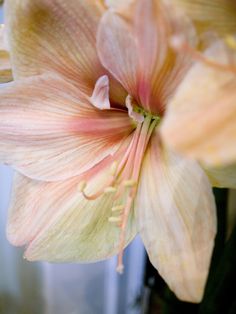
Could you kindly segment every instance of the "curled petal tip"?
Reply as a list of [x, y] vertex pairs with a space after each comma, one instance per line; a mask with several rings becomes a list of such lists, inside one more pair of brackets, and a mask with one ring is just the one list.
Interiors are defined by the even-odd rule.
[[102, 75], [97, 81], [92, 95], [89, 100], [93, 106], [101, 110], [103, 110], [110, 109], [109, 92], [109, 79], [107, 75]]

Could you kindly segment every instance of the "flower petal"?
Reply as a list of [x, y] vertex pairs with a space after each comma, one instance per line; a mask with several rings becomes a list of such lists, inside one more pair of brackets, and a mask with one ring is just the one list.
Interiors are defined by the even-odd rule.
[[105, 3], [107, 7], [115, 9], [121, 10], [128, 9], [126, 8], [136, 0], [118, 0], [120, 1], [114, 0], [105, 0]]
[[108, 10], [103, 16], [99, 25], [97, 37], [97, 47], [99, 56], [102, 63], [109, 71], [123, 86], [130, 95], [136, 95], [137, 83], [137, 49], [132, 30], [130, 22], [121, 17], [110, 10]]
[[152, 263], [170, 287], [181, 300], [193, 302], [200, 302], [202, 297], [208, 273], [216, 230], [216, 217], [214, 199], [210, 184], [206, 176], [197, 163], [184, 159], [176, 154], [162, 149], [157, 135], [155, 135], [152, 140], [145, 157], [142, 169], [141, 178], [136, 200], [139, 229], [150, 259]]
[[133, 130], [132, 121], [125, 112], [112, 110], [102, 112], [91, 105], [87, 96], [83, 94], [71, 83], [56, 76], [48, 75], [43, 75], [22, 80], [0, 91], [0, 159], [9, 164], [22, 173], [34, 179], [54, 181], [68, 178], [79, 174], [89, 169], [108, 155], [115, 152], [123, 140]]
[[97, 108], [102, 110], [106, 109], [110, 109], [109, 92], [109, 80], [107, 76], [105, 75], [104, 75], [97, 80], [92, 96], [90, 98], [90, 102]]
[[[46, 71], [49, 72], [55, 71], [77, 83], [86, 93], [91, 94], [97, 79], [106, 73], [98, 58], [96, 50], [96, 34], [99, 21], [105, 9], [101, 1], [85, 0], [72, 0], [68, 1], [60, 0], [43, 0], [39, 1], [23, 0], [8, 0], [6, 3], [6, 22], [8, 33], [8, 38], [14, 77], [16, 79], [23, 77], [41, 74]], [[124, 104], [125, 97], [123, 88], [110, 76], [111, 88], [110, 93], [113, 100], [119, 103]]]
[[[61, 182], [49, 183], [31, 180], [18, 174], [16, 178], [10, 210], [7, 232], [9, 240], [16, 245], [20, 245], [29, 244], [24, 257], [30, 260], [45, 260], [53, 262], [84, 262], [100, 260], [107, 258], [117, 253], [119, 249], [119, 244], [120, 228], [115, 224], [108, 221], [108, 218], [112, 215], [111, 208], [122, 199], [114, 200], [114, 195], [109, 194], [105, 194], [99, 197], [95, 200], [86, 200], [77, 188], [80, 181], [86, 179], [86, 177], [77, 177]], [[109, 177], [112, 158], [108, 158], [93, 169], [87, 176], [88, 181], [87, 192], [90, 193], [99, 189], [106, 182]], [[133, 216], [130, 216], [126, 234], [126, 245], [132, 240], [136, 233], [136, 228]]]
[[5, 26], [2, 24], [0, 24], [0, 83], [4, 83], [7, 82], [12, 81], [12, 74], [10, 60], [9, 54], [5, 43]]
[[8, 0], [6, 3], [6, 20], [8, 31], [9, 42], [13, 66], [14, 74], [16, 78], [24, 76], [28, 76], [42, 73], [44, 71], [50, 71], [53, 69], [63, 73], [65, 72], [72, 77], [82, 77], [89, 82], [94, 76], [94, 71], [101, 72], [101, 67], [96, 55], [95, 42], [95, 38], [96, 30], [100, 17], [104, 10], [99, 1], [88, 1], [72, 0], [68, 2], [60, 0], [45, 0], [39, 1], [23, 0]]
[[230, 71], [230, 66], [236, 63], [236, 54], [231, 51], [221, 42], [217, 42], [210, 47], [206, 53], [206, 57], [221, 64], [229, 64], [229, 71], [219, 69], [218, 67], [208, 66], [202, 63], [196, 63], [188, 73], [170, 103], [161, 127], [161, 132], [163, 139], [169, 146], [186, 154], [191, 157], [198, 159], [209, 166], [222, 166], [226, 164], [234, 163], [236, 159], [236, 146], [234, 145], [236, 138], [236, 126], [235, 122], [236, 112], [236, 74]]
[[[113, 11], [109, 10], [103, 17], [100, 24], [98, 32], [98, 52], [102, 63], [124, 87], [132, 97], [144, 107], [148, 111], [158, 114], [162, 114], [166, 104], [167, 100], [174, 91], [179, 83], [189, 65], [190, 57], [185, 55], [173, 52], [169, 47], [169, 37], [176, 27], [182, 25], [179, 21], [177, 23], [175, 14], [171, 14], [171, 17], [166, 14], [167, 8], [161, 5], [159, 1], [153, 0], [139, 0], [136, 5], [127, 11], [123, 9], [117, 14]], [[187, 27], [181, 29], [181, 34], [188, 38], [190, 33], [192, 34], [192, 27], [190, 22]]]
[[236, 165], [234, 164], [228, 166], [222, 167], [208, 167], [205, 165], [203, 165], [203, 168], [208, 176], [209, 179], [212, 185], [212, 186], [220, 188], [229, 188], [236, 189]]
[[[134, 33], [135, 33], [137, 40], [137, 47], [139, 59], [139, 80], [138, 78], [140, 100], [143, 106], [149, 111], [153, 111], [151, 101], [153, 96], [152, 93], [153, 89], [161, 68], [166, 58], [168, 50], [168, 46], [169, 26], [164, 9], [159, 1], [151, 0], [139, 0], [137, 6], [135, 17]], [[157, 101], [155, 97], [154, 102]]]
[[216, 31], [221, 35], [225, 35], [231, 33], [235, 33], [236, 27], [236, 6], [235, 1], [229, 0], [216, 0], [212, 1], [206, 0], [197, 0], [193, 1], [185, 0], [174, 0], [172, 4], [176, 5], [178, 9], [181, 8], [193, 19], [196, 25], [200, 32], [211, 30]]

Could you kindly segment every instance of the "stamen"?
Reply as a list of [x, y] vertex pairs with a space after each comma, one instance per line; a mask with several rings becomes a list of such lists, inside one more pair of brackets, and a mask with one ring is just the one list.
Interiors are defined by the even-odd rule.
[[235, 37], [231, 35], [227, 35], [225, 38], [225, 43], [232, 49], [236, 50], [236, 39]]
[[88, 200], [95, 200], [99, 197], [104, 194], [114, 193], [118, 190], [117, 189], [111, 186], [108, 185], [113, 184], [114, 179], [113, 178], [109, 180], [106, 185], [99, 189], [96, 193], [89, 195], [85, 192], [85, 189], [87, 185], [87, 183], [82, 181], [79, 185], [78, 187], [79, 191], [83, 194], [84, 198]]
[[133, 193], [129, 195], [125, 208], [124, 213], [123, 211], [122, 223], [120, 227], [121, 229], [120, 241], [119, 248], [118, 261], [117, 272], [122, 273], [124, 268], [123, 261], [123, 255], [125, 244], [126, 228], [130, 211], [131, 209], [134, 197], [132, 194], [135, 194]]
[[82, 181], [78, 184], [78, 188], [79, 192], [83, 192], [87, 185], [87, 182], [86, 181]]
[[134, 120], [139, 123], [142, 123], [144, 121], [144, 117], [143, 115], [139, 113], [134, 110], [133, 100], [132, 96], [128, 95], [126, 98], [126, 108], [127, 106], [129, 116]]
[[110, 187], [106, 187], [104, 190], [104, 193], [107, 194], [112, 194], [117, 192], [117, 188], [116, 188], [112, 186], [108, 186]]
[[118, 265], [116, 269], [116, 270], [119, 274], [123, 274], [124, 270], [124, 265], [122, 264], [123, 265]]
[[115, 217], [116, 216], [112, 216], [108, 218], [108, 221], [112, 223], [122, 222], [120, 221], [122, 221], [122, 217], [121, 216]]
[[124, 209], [124, 205], [115, 205], [117, 206], [113, 206], [111, 210], [112, 212], [121, 211]]
[[124, 184], [125, 187], [134, 187], [137, 183], [138, 182], [132, 179], [128, 180], [125, 180], [123, 184]]
[[111, 175], [114, 176], [115, 176], [116, 173], [118, 168], [118, 162], [116, 161], [114, 161], [111, 166], [110, 171]]

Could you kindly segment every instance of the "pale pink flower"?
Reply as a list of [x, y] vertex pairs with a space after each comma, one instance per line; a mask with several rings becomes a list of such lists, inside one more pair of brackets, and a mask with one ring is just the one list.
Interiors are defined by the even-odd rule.
[[[194, 41], [194, 30], [189, 22], [186, 28], [175, 22], [175, 17], [169, 16], [159, 0], [139, 0], [132, 3], [131, 11], [127, 8], [116, 13], [113, 8], [108, 10], [102, 1], [71, 0], [66, 2], [62, 0], [6, 0], [6, 19], [12, 66], [16, 82], [0, 92], [0, 159], [14, 167], [17, 171], [14, 185], [7, 230], [9, 240], [16, 245], [28, 245], [25, 253], [26, 259], [68, 262], [96, 261], [119, 253], [118, 270], [122, 270], [122, 251], [139, 230], [151, 261], [176, 295], [181, 299], [196, 302], [201, 300], [208, 272], [216, 230], [215, 204], [210, 183], [206, 174], [197, 162], [188, 160], [165, 147], [165, 142], [159, 137], [159, 131], [165, 123], [166, 107], [173, 108], [173, 95], [182, 93], [182, 106], [186, 105], [184, 97], [192, 76], [205, 79], [210, 84], [218, 84], [213, 74], [216, 69], [197, 64], [190, 69], [190, 58], [181, 53], [177, 53], [169, 47], [169, 38], [175, 25], [177, 32], [179, 26], [187, 40]], [[206, 52], [214, 58], [224, 60], [227, 54], [221, 42], [217, 43]], [[211, 177], [226, 185], [234, 185], [235, 181], [224, 176], [220, 168]], [[221, 93], [223, 86], [230, 84], [232, 77], [224, 82], [221, 78], [218, 88]], [[199, 82], [190, 88], [198, 89]], [[186, 127], [182, 124], [182, 133]]]

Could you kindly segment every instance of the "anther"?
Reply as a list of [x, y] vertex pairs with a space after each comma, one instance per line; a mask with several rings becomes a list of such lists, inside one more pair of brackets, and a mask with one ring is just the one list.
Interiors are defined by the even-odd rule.
[[125, 180], [123, 184], [124, 184], [125, 187], [134, 187], [137, 183], [135, 180], [131, 179], [129, 180]]
[[116, 191], [118, 190], [114, 187], [110, 186], [106, 188], [105, 187], [104, 192], [106, 194], [110, 194], [118, 192]]
[[114, 161], [111, 166], [110, 171], [110, 172], [112, 176], [116, 176], [115, 175], [117, 171], [118, 166], [118, 162], [116, 161]]
[[83, 192], [87, 185], [86, 181], [81, 181], [78, 185], [78, 190], [81, 192]]
[[114, 223], [119, 222], [123, 219], [122, 218], [121, 216], [115, 217], [116, 216], [112, 216], [108, 218], [108, 221]]
[[225, 38], [225, 43], [232, 49], [236, 49], [236, 39], [235, 37], [231, 35], [227, 35]]
[[113, 206], [111, 210], [113, 212], [120, 211], [124, 209], [124, 205], [115, 205], [117, 206]]
[[119, 274], [123, 274], [124, 269], [124, 265], [122, 264], [117, 266], [116, 270]]

